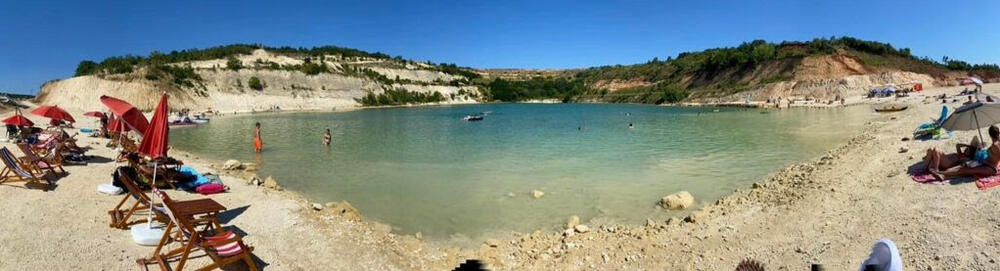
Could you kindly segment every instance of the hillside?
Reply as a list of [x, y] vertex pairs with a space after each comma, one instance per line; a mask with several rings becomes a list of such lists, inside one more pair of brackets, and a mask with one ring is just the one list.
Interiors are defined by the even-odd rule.
[[504, 71], [483, 85], [495, 86], [490, 88], [491, 96], [503, 99], [524, 99], [553, 98], [569, 101], [654, 103], [689, 101], [694, 102], [728, 102], [743, 101], [748, 97], [755, 102], [777, 97], [790, 98], [813, 98], [826, 100], [853, 95], [861, 95], [873, 87], [890, 84], [906, 87], [918, 82], [927, 87], [957, 84], [960, 77], [977, 76], [992, 83], [1000, 80], [1000, 69], [995, 65], [971, 65], [961, 61], [944, 58], [941, 62], [912, 56], [907, 48], [898, 49], [888, 44], [843, 37], [802, 42], [784, 42], [777, 44], [759, 40], [742, 44], [738, 47], [709, 49], [704, 51], [684, 53], [666, 60], [654, 59], [642, 64], [606, 66], [527, 77], [533, 73], [519, 73], [520, 78], [512, 79], [511, 71]]
[[260, 111], [274, 108], [305, 110], [328, 110], [345, 107], [431, 103], [471, 103], [481, 96], [478, 87], [470, 85], [468, 76], [478, 76], [451, 65], [416, 62], [381, 54], [336, 47], [298, 48], [276, 48], [253, 45], [230, 45], [212, 48], [175, 51], [167, 54], [155, 52], [146, 57], [133, 56], [113, 57], [100, 62], [82, 61], [77, 69], [75, 77], [47, 82], [41, 88], [36, 101], [42, 104], [55, 104], [84, 111], [102, 108], [97, 99], [100, 95], [112, 95], [132, 102], [142, 110], [151, 110], [160, 93], [166, 92], [172, 95], [172, 109], [235, 111]]
[[906, 88], [918, 83], [926, 87], [956, 85], [962, 77], [977, 76], [988, 82], [1000, 82], [1000, 67], [994, 64], [973, 65], [946, 57], [940, 61], [914, 57], [907, 48], [896, 48], [889, 44], [843, 37], [800, 42], [769, 43], [760, 39], [733, 47], [683, 53], [665, 60], [655, 58], [645, 63], [566, 70], [500, 69], [473, 69], [455, 65], [413, 61], [384, 54], [332, 46], [308, 48], [273, 47], [241, 44], [136, 56], [111, 57], [99, 62], [81, 61], [73, 78], [52, 81], [43, 85], [36, 102], [78, 107], [83, 111], [101, 107], [96, 98], [105, 94], [123, 98], [146, 110], [151, 109], [158, 93], [167, 92], [174, 96], [174, 108], [199, 110], [210, 108], [222, 111], [258, 111], [272, 108], [326, 110], [346, 107], [438, 103], [462, 103], [556, 99], [571, 102], [673, 103], [682, 102], [722, 103], [766, 100], [772, 98], [815, 99], [823, 101], [865, 94], [870, 88], [890, 84]]

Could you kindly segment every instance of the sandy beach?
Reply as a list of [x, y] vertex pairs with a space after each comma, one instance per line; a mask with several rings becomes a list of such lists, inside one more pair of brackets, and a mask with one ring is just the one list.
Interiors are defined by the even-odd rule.
[[[921, 162], [925, 149], [932, 147], [951, 150], [956, 142], [968, 142], [976, 132], [956, 131], [952, 139], [923, 141], [905, 140], [916, 126], [937, 116], [942, 102], [923, 98], [943, 93], [956, 94], [962, 87], [933, 88], [895, 102], [910, 104], [909, 110], [886, 114], [866, 124], [863, 131], [822, 157], [794, 165], [684, 217], [661, 221], [648, 220], [644, 225], [596, 225], [583, 222], [590, 230], [580, 233], [541, 231], [494, 238], [475, 249], [456, 248], [390, 232], [390, 227], [365, 219], [337, 213], [328, 208], [313, 211], [312, 203], [294, 193], [247, 185], [248, 172], [220, 170], [221, 161], [209, 161], [177, 151], [170, 154], [202, 172], [219, 172], [230, 189], [227, 193], [208, 196], [230, 209], [221, 216], [224, 224], [246, 234], [244, 241], [255, 247], [255, 260], [266, 270], [450, 270], [469, 257], [483, 260], [494, 270], [731, 270], [741, 259], [752, 258], [764, 263], [768, 270], [802, 270], [819, 263], [829, 270], [856, 270], [877, 238], [889, 238], [896, 242], [907, 270], [1000, 270], [999, 257], [990, 253], [1000, 242], [992, 232], [1000, 228], [997, 189], [981, 191], [967, 178], [941, 185], [911, 182], [906, 169]], [[67, 174], [59, 177], [54, 191], [26, 189], [19, 183], [0, 185], [0, 259], [1, 270], [135, 270], [137, 258], [149, 256], [153, 249], [134, 244], [128, 231], [109, 228], [107, 211], [122, 197], [99, 194], [94, 187], [110, 181], [115, 153], [105, 146], [107, 139], [80, 137], [79, 144], [90, 148], [91, 162], [85, 166], [66, 166]], [[180, 191], [168, 191], [176, 199], [207, 197]], [[987, 93], [1000, 94], [1000, 84], [987, 84]], [[207, 264], [208, 257], [198, 257], [189, 267]], [[952, 109], [961, 104], [948, 102]]]

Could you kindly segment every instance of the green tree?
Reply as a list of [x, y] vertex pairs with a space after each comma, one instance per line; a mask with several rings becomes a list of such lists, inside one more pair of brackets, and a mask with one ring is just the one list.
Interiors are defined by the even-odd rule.
[[248, 86], [252, 89], [260, 91], [264, 88], [263, 84], [260, 79], [254, 76], [248, 80]]
[[79, 63], [74, 76], [81, 76], [95, 74], [98, 70], [98, 65], [95, 61], [84, 60]]

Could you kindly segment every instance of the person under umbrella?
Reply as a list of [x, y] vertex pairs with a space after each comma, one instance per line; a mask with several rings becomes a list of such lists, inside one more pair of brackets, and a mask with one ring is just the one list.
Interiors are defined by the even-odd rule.
[[980, 138], [984, 138], [981, 132], [981, 128], [989, 126], [989, 133], [991, 140], [987, 145], [985, 149], [978, 150], [969, 162], [941, 171], [932, 168], [930, 172], [936, 179], [943, 180], [956, 176], [989, 176], [997, 174], [997, 167], [1000, 166], [1000, 145], [997, 144], [1000, 139], [1000, 128], [991, 125], [1000, 123], [1000, 104], [985, 104], [977, 102], [959, 108], [941, 124], [941, 127], [948, 130], [977, 130]]
[[972, 159], [960, 165], [941, 171], [935, 168], [930, 168], [930, 174], [940, 181], [946, 180], [950, 178], [961, 176], [967, 176], [984, 177], [996, 175], [1000, 172], [1000, 129], [996, 126], [989, 126], [988, 131], [991, 141], [985, 149], [981, 149], [977, 151]]

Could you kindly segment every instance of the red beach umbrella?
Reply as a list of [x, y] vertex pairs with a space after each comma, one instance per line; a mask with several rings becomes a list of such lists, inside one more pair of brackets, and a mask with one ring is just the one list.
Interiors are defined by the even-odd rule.
[[91, 112], [86, 112], [82, 115], [98, 118], [106, 118], [106, 116], [103, 112], [95, 111], [89, 111]]
[[136, 108], [132, 105], [122, 100], [108, 96], [102, 95], [100, 98], [101, 102], [106, 106], [120, 119], [119, 121], [124, 122], [127, 127], [141, 134], [147, 130], [148, 125], [148, 121], [144, 115]]
[[69, 113], [62, 109], [57, 106], [53, 105], [54, 106], [41, 106], [31, 111], [31, 113], [37, 115], [49, 118], [56, 120], [63, 120], [69, 122], [75, 122], [75, 120]]
[[21, 126], [33, 126], [34, 124], [32, 121], [20, 115], [15, 115], [10, 117], [3, 120], [3, 123], [12, 125]]
[[138, 150], [139, 153], [146, 155], [151, 159], [164, 158], [167, 156], [167, 149], [169, 129], [167, 121], [169, 116], [168, 97], [164, 92], [156, 108], [150, 124], [147, 129], [143, 134], [144, 135]]
[[115, 132], [126, 132], [131, 130], [125, 125], [121, 122], [119, 118], [115, 118], [112, 114], [109, 119], [108, 128], [110, 131]]

